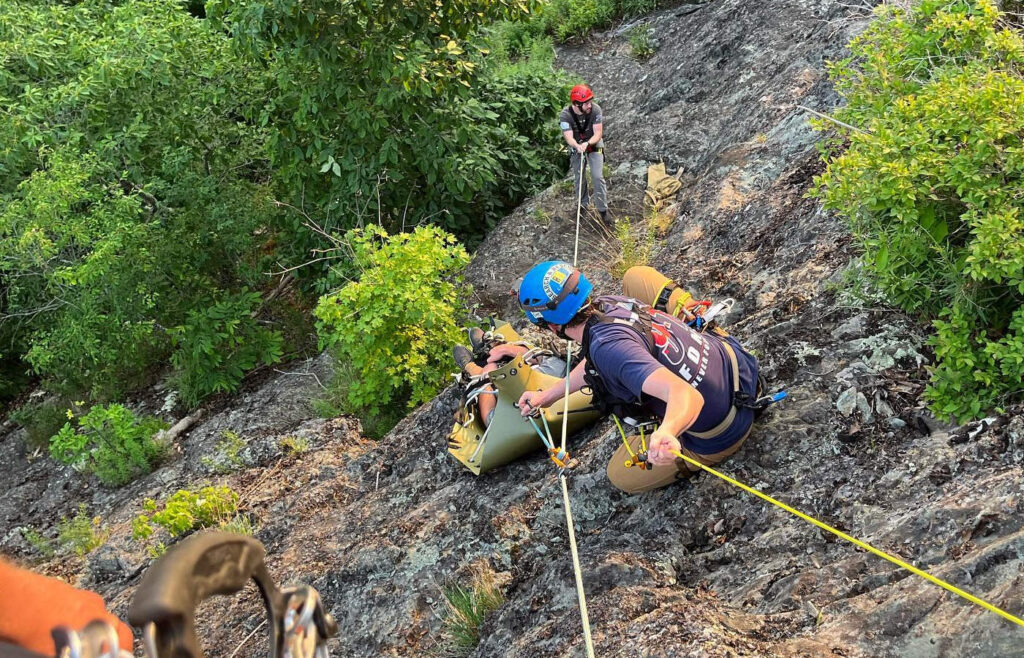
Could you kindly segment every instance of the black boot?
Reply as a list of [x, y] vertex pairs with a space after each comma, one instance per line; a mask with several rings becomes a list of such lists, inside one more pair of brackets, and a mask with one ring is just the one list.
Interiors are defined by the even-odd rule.
[[468, 364], [473, 362], [474, 358], [469, 349], [461, 345], [456, 345], [453, 349], [453, 358], [460, 369], [465, 373]]
[[471, 327], [467, 329], [467, 333], [471, 348], [474, 354], [478, 354], [485, 350], [484, 337], [484, 331], [478, 327]]

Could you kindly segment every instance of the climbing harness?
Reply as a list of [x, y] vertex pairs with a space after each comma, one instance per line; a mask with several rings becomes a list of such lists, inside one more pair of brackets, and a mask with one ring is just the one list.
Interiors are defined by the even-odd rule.
[[[611, 415], [618, 429], [626, 450], [630, 457], [623, 465], [627, 468], [638, 467], [644, 470], [653, 470], [653, 465], [648, 459], [645, 433], [647, 430], [654, 431], [658, 425], [654, 420], [636, 421], [631, 418], [627, 418], [622, 421], [615, 415]], [[640, 450], [634, 452], [629, 442], [629, 438], [626, 434], [621, 422], [626, 422], [635, 428], [639, 433], [639, 440]]]
[[[570, 110], [570, 114], [575, 128], [574, 134], [574, 138], [578, 143], [582, 140], [588, 141], [587, 147], [583, 154], [576, 153], [581, 157], [587, 153], [602, 152], [604, 150], [596, 145], [589, 144], [589, 139], [593, 136], [592, 113], [584, 115], [578, 115]], [[584, 120], [581, 124], [579, 116], [585, 116]]]
[[[603, 411], [619, 417], [642, 414], [639, 399], [624, 399], [613, 394], [590, 358], [590, 345], [591, 329], [597, 325], [611, 323], [625, 325], [639, 334], [651, 355], [656, 359], [659, 352], [653, 336], [653, 323], [656, 315], [664, 312], [628, 298], [620, 298], [614, 302], [607, 301], [587, 322], [582, 341], [583, 357], [586, 361], [584, 380], [594, 394], [593, 404]], [[713, 312], [710, 319], [703, 322], [701, 331], [722, 346], [731, 368], [733, 389], [731, 410], [716, 427], [700, 432], [690, 432], [691, 436], [706, 440], [716, 438], [729, 429], [735, 419], [739, 408], [752, 408], [759, 414], [769, 406], [786, 398], [788, 393], [781, 391], [768, 395], [761, 394], [765, 387], [764, 380], [759, 377], [758, 393], [753, 397], [742, 391], [739, 364], [735, 350], [727, 339], [729, 335], [717, 328], [716, 319], [731, 308], [734, 302], [730, 298], [709, 307], [706, 312]]]

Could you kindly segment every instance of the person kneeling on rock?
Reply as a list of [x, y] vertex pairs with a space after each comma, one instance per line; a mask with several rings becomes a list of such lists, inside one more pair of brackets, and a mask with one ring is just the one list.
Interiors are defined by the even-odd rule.
[[[630, 494], [659, 488], [699, 470], [671, 453], [679, 452], [705, 465], [717, 464], [736, 452], [747, 438], [756, 414], [751, 402], [758, 396], [758, 363], [735, 339], [721, 331], [701, 332], [679, 319], [709, 304], [697, 301], [651, 267], [636, 267], [628, 271], [623, 281], [625, 296], [591, 296], [593, 286], [581, 272], [564, 261], [547, 261], [534, 266], [524, 277], [518, 291], [518, 303], [532, 323], [581, 344], [584, 358], [569, 374], [569, 391], [591, 387], [597, 405], [623, 418], [651, 416], [661, 420], [657, 429], [649, 435], [648, 463], [638, 468], [625, 466], [634, 453], [641, 452], [639, 436], [630, 448], [621, 445], [608, 464], [607, 473], [613, 485]], [[525, 417], [563, 397], [564, 381], [543, 391], [526, 391], [518, 402]]]

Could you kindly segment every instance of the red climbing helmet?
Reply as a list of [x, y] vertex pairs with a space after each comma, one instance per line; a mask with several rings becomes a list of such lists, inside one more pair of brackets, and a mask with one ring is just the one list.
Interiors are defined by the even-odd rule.
[[577, 103], [584, 103], [592, 100], [594, 96], [592, 90], [586, 85], [581, 84], [573, 87], [570, 96], [572, 102]]

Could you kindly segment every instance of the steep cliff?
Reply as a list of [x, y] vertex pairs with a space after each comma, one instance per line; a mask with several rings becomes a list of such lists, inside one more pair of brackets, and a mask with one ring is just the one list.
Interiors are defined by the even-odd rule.
[[[919, 398], [929, 358], [922, 327], [891, 308], [857, 306], [831, 287], [851, 258], [846, 230], [804, 195], [820, 165], [804, 106], [827, 112], [836, 102], [823, 68], [863, 24], [855, 9], [831, 0], [717, 0], [701, 5], [683, 5], [644, 17], [660, 47], [650, 61], [636, 62], [620, 29], [559, 52], [559, 64], [591, 82], [604, 111], [612, 213], [642, 220], [643, 175], [651, 162], [684, 169], [678, 216], [653, 246], [651, 264], [701, 296], [737, 299], [727, 327], [757, 354], [770, 381], [789, 390], [791, 399], [768, 414], [722, 471], [1019, 615], [1023, 596], [1024, 531], [1020, 506], [1024, 441], [1022, 410], [965, 427], [946, 428], [923, 413]], [[444, 447], [457, 394], [452, 388], [410, 415], [379, 443], [361, 438], [357, 421], [314, 419], [308, 405], [330, 365], [324, 357], [274, 374], [235, 399], [212, 408], [177, 442], [178, 457], [156, 472], [116, 492], [88, 488], [77, 474], [23, 454], [16, 431], [0, 437], [0, 460], [9, 466], [8, 490], [0, 503], [0, 550], [28, 553], [17, 526], [51, 524], [81, 500], [102, 513], [112, 537], [94, 556], [44, 565], [102, 593], [123, 613], [149, 557], [128, 535], [141, 500], [204, 480], [230, 484], [238, 491], [268, 550], [270, 571], [282, 582], [309, 582], [319, 590], [343, 629], [330, 648], [341, 656], [422, 656], [437, 648], [442, 586], [482, 564], [497, 573], [508, 600], [485, 622], [476, 656], [584, 656], [565, 521], [555, 470], [541, 454], [477, 478], [449, 458]], [[579, 463], [569, 484], [597, 654], [603, 656], [1018, 656], [1022, 629], [707, 475], [651, 494], [628, 497], [610, 487], [603, 471], [617, 441], [606, 421], [570, 441]], [[538, 259], [573, 257], [572, 190], [559, 183], [510, 214], [479, 249], [468, 272], [482, 310], [519, 320], [506, 292], [510, 282]], [[254, 597], [204, 605], [204, 639], [212, 655], [227, 656], [262, 620]], [[579, 263], [602, 291], [619, 292], [608, 268], [621, 248], [609, 232], [590, 219], [583, 226]], [[201, 462], [227, 428], [246, 438], [241, 471], [216, 476]], [[310, 451], [285, 456], [277, 442], [288, 435], [307, 439]], [[260, 655], [259, 640], [250, 640], [238, 655]]]

